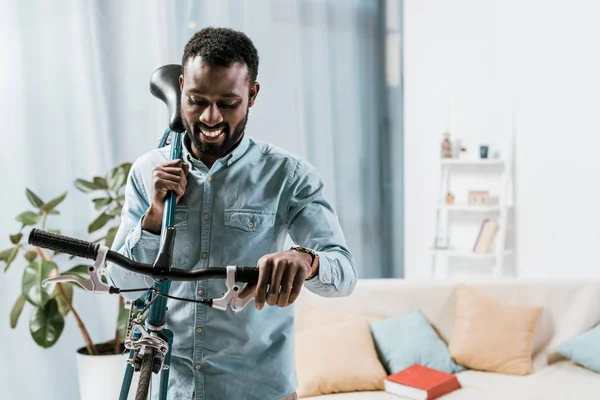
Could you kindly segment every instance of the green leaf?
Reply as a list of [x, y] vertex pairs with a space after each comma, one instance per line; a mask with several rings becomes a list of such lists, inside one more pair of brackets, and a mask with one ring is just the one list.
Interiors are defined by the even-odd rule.
[[13, 235], [10, 235], [10, 239], [13, 244], [17, 245], [23, 236], [22, 232], [17, 234]]
[[105, 241], [105, 245], [110, 248], [111, 248], [114, 241], [114, 239], [117, 233], [119, 228], [117, 227], [112, 227], [108, 232]]
[[31, 263], [35, 260], [38, 255], [35, 251], [30, 251], [26, 252], [24, 256], [25, 256], [26, 260], [30, 263]]
[[5, 250], [1, 252], [0, 253], [0, 261], [5, 261], [7, 258], [9, 254], [9, 253], [14, 249], [10, 248]]
[[66, 275], [73, 275], [78, 276], [84, 279], [89, 279], [89, 266], [87, 265], [78, 265], [74, 267], [64, 272], [63, 272], [59, 274], [63, 276]]
[[116, 191], [126, 182], [127, 177], [125, 174], [123, 169], [119, 167], [114, 168], [108, 176], [108, 186], [109, 190]]
[[14, 304], [12, 309], [10, 313], [10, 325], [13, 329], [16, 327], [17, 323], [22, 311], [23, 307], [25, 303], [25, 297], [21, 294]]
[[51, 299], [42, 307], [36, 308], [32, 314], [30, 320], [30, 333], [36, 343], [43, 348], [48, 348], [55, 344], [59, 338], [64, 328], [64, 319], [59, 310], [57, 301], [55, 299]]
[[21, 246], [16, 246], [11, 249], [8, 250], [10, 250], [7, 255], [5, 260], [6, 264], [4, 271], [7, 271], [11, 264], [15, 259], [18, 254], [20, 247]]
[[60, 234], [61, 231], [56, 229], [48, 229], [47, 231], [51, 233], [58, 234]]
[[49, 202], [45, 204], [41, 207], [41, 210], [45, 212], [50, 212], [66, 198], [68, 192], [64, 192], [63, 194], [53, 199]]
[[125, 195], [123, 194], [121, 195], [120, 195], [115, 199], [120, 202], [121, 202], [125, 200]]
[[94, 177], [93, 180], [94, 184], [100, 189], [108, 189], [108, 184], [105, 178], [99, 177]]
[[33, 206], [37, 208], [40, 208], [44, 203], [37, 195], [28, 189], [26, 189], [26, 195], [28, 199]]
[[122, 305], [119, 310], [117, 322], [117, 334], [121, 341], [124, 341], [126, 334], [129, 318], [130, 310], [129, 310], [123, 306]]
[[[63, 317], [67, 315], [70, 310], [65, 300], [62, 295], [58, 286], [57, 285], [53, 293], [52, 297], [56, 299], [58, 306], [59, 311]], [[73, 296], [73, 284], [64, 282], [60, 284], [64, 291], [69, 303], [72, 304]]]
[[57, 273], [57, 267], [54, 262], [42, 260], [41, 259], [36, 262], [31, 263], [27, 265], [24, 271], [22, 281], [22, 293], [28, 302], [38, 307], [44, 306], [50, 298], [55, 285], [56, 284], [50, 284], [45, 287], [42, 287], [42, 281]]
[[76, 187], [81, 191], [87, 193], [97, 190], [98, 190], [102, 189], [95, 184], [96, 183], [91, 182], [81, 179], [77, 179], [75, 182]]
[[16, 220], [20, 222], [25, 225], [34, 225], [38, 223], [40, 218], [40, 215], [30, 211], [29, 211], [22, 213], [16, 217]]
[[111, 216], [105, 213], [101, 213], [89, 226], [88, 229], [88, 233], [92, 233], [100, 229], [105, 226], [107, 222], [111, 220], [112, 218]]
[[113, 199], [109, 197], [104, 197], [106, 198], [97, 198], [93, 199], [93, 201], [95, 204], [95, 209], [98, 210], [99, 210], [108, 205], [112, 202]]
[[53, 210], [47, 213], [50, 215], [58, 215], [61, 213], [57, 210]]

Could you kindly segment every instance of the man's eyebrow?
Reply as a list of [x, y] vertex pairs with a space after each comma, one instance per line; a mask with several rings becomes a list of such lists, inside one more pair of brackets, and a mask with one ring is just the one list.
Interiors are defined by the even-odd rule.
[[[229, 93], [225, 94], [219, 96], [221, 97], [224, 98], [240, 98], [241, 96], [237, 94], [233, 93]], [[188, 93], [200, 95], [202, 96], [204, 95], [201, 91], [193, 89], [188, 90]]]

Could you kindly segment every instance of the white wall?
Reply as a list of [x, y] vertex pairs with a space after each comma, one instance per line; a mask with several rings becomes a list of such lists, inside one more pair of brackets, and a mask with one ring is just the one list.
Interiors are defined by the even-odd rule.
[[432, 243], [434, 220], [433, 206], [437, 198], [438, 178], [437, 160], [442, 133], [448, 127], [448, 103], [452, 101], [456, 119], [452, 124], [453, 136], [463, 138], [471, 152], [483, 141], [497, 147], [510, 134], [515, 112], [516, 142], [515, 165], [517, 266], [521, 277], [600, 277], [597, 251], [600, 247], [600, 231], [596, 228], [600, 217], [600, 191], [598, 181], [600, 170], [600, 117], [600, 53], [597, 49], [600, 27], [596, 20], [600, 10], [600, 3], [591, 1], [525, 0], [405, 0], [404, 26], [405, 110], [405, 268], [407, 279], [427, 276], [430, 259], [427, 250]]

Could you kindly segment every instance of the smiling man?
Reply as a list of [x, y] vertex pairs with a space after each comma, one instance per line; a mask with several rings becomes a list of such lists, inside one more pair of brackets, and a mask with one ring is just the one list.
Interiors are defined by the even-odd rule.
[[[195, 34], [186, 45], [183, 56], [183, 74], [180, 78], [182, 119], [186, 128], [182, 160], [169, 161], [169, 148], [156, 149], [135, 160], [128, 180], [121, 224], [112, 248], [140, 262], [153, 263], [158, 251], [165, 196], [170, 191], [177, 192], [175, 267], [189, 269], [231, 265], [257, 265], [260, 271], [258, 284], [245, 286], [239, 297], [254, 295], [256, 300], [238, 313], [217, 310], [189, 302], [170, 300], [166, 324], [176, 334], [172, 349], [169, 399], [223, 400], [232, 399], [265, 400], [296, 398], [297, 379], [294, 362], [294, 303], [303, 287], [325, 297], [347, 296], [353, 291], [357, 278], [353, 260], [334, 210], [323, 194], [324, 183], [313, 166], [301, 158], [267, 143], [250, 138], [245, 130], [250, 108], [255, 104], [260, 87], [257, 81], [259, 56], [252, 42], [244, 33], [222, 28], [206, 28]], [[172, 282], [170, 294], [183, 298], [206, 299], [221, 297], [225, 290], [224, 280], [212, 280], [201, 282]], [[143, 278], [110, 264], [110, 276], [120, 288], [139, 287], [144, 284]], [[288, 234], [295, 246], [285, 247]]]

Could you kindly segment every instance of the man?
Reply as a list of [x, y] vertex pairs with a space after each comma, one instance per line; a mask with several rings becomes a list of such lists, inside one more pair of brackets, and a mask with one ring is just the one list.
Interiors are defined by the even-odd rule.
[[[294, 303], [303, 286], [324, 297], [347, 296], [353, 291], [357, 278], [352, 257], [333, 209], [324, 197], [322, 180], [314, 168], [307, 162], [271, 145], [250, 138], [244, 133], [249, 110], [255, 102], [260, 88], [257, 78], [259, 58], [252, 41], [241, 32], [219, 28], [207, 28], [196, 33], [186, 45], [182, 60], [183, 74], [180, 78], [182, 119], [186, 128], [182, 160], [170, 161], [169, 147], [151, 151], [135, 161], [128, 180], [121, 224], [112, 249], [141, 262], [152, 263], [157, 255], [165, 196], [171, 190], [178, 194], [175, 221], [177, 232], [174, 250], [174, 267], [192, 269], [231, 265], [257, 265], [260, 271], [258, 285], [245, 285], [240, 298], [255, 293], [255, 300], [238, 313], [221, 311], [190, 302], [169, 300], [167, 326], [176, 334], [172, 349], [169, 399], [208, 400], [247, 399], [251, 400], [294, 399], [297, 383], [294, 360]], [[170, 294], [183, 298], [208, 299], [221, 297], [226, 289], [223, 279], [199, 282], [172, 282]], [[110, 264], [110, 276], [119, 287], [144, 287], [144, 278]], [[284, 247], [287, 234], [299, 247], [292, 249]]]

